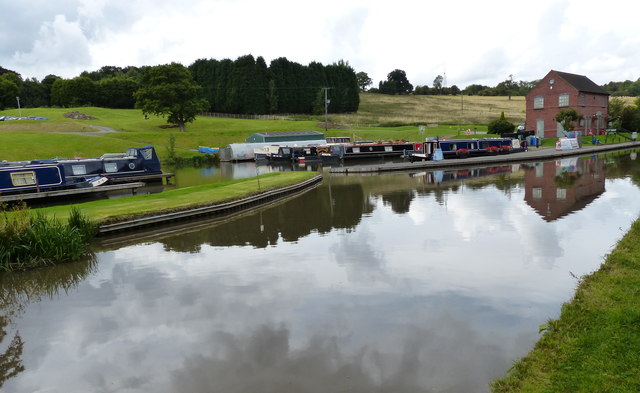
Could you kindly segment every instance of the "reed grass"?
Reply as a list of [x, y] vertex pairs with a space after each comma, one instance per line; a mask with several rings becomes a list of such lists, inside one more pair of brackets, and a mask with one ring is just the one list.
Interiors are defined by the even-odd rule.
[[96, 232], [97, 226], [83, 216], [77, 208], [71, 208], [66, 224], [54, 217], [48, 217], [42, 212], [37, 211], [32, 214], [23, 206], [11, 209], [2, 211], [0, 215], [0, 271], [11, 271], [20, 270], [66, 262], [75, 261], [89, 254], [89, 243]]

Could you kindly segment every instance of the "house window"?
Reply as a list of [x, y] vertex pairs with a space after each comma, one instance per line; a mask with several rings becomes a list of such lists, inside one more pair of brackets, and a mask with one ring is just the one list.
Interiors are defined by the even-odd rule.
[[19, 172], [11, 173], [11, 179], [13, 186], [19, 186], [32, 185], [36, 184], [36, 177], [34, 171], [30, 171], [26, 172]]
[[542, 96], [536, 96], [534, 99], [534, 109], [543, 109], [544, 107], [544, 97]]
[[605, 96], [603, 96], [601, 97], [602, 101], [602, 107], [606, 107], [607, 105], [607, 97]]
[[532, 195], [533, 199], [538, 200], [542, 199], [542, 188], [532, 188]]
[[581, 93], [579, 98], [580, 102], [581, 107], [586, 105], [586, 95], [583, 93]]
[[565, 93], [559, 95], [559, 107], [568, 107], [569, 105], [569, 94]]
[[535, 170], [535, 176], [536, 178], [540, 178], [544, 177], [544, 170], [542, 165], [536, 165]]
[[556, 199], [559, 200], [566, 200], [567, 194], [567, 190], [563, 188], [558, 188], [556, 191]]

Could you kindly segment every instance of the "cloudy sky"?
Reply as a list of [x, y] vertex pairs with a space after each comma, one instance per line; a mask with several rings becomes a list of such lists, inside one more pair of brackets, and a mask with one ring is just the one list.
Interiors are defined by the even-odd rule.
[[447, 86], [457, 85], [460, 89], [475, 83], [493, 86], [512, 75], [514, 80], [530, 81], [541, 78], [551, 69], [585, 75], [600, 85], [612, 81], [637, 80], [640, 76], [640, 31], [635, 19], [640, 5], [622, 0], [541, 0], [524, 2], [505, 0], [453, 0], [441, 1], [395, 0], [331, 0], [319, 1], [283, 0], [193, 0], [186, 2], [171, 0], [0, 0], [3, 18], [0, 28], [0, 66], [19, 72], [24, 77], [41, 79], [48, 74], [71, 78], [106, 65], [121, 66], [156, 65], [177, 62], [187, 65], [201, 58], [233, 59], [246, 54], [264, 57], [267, 63], [280, 56], [302, 64], [317, 61], [327, 65], [344, 59], [357, 71], [366, 71], [376, 84], [394, 69], [403, 69], [412, 85], [432, 85], [436, 75], [444, 75]]

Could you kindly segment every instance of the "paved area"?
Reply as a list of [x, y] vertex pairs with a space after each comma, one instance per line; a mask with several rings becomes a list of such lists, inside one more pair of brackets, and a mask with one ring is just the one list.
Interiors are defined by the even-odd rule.
[[528, 151], [490, 156], [473, 157], [462, 159], [447, 159], [439, 161], [426, 161], [395, 163], [387, 163], [371, 165], [361, 165], [345, 167], [334, 167], [329, 170], [330, 173], [359, 173], [393, 171], [399, 170], [430, 169], [450, 168], [470, 166], [483, 166], [509, 162], [518, 162], [537, 161], [572, 156], [579, 156], [597, 154], [602, 152], [631, 149], [640, 147], [640, 141], [601, 145], [583, 145], [583, 148], [572, 150], [557, 150], [554, 148], [529, 148]]

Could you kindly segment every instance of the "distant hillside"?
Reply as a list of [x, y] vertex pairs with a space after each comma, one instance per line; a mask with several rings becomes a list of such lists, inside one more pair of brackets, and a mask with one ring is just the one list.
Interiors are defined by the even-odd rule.
[[505, 96], [461, 96], [407, 95], [390, 95], [366, 93], [361, 93], [359, 111], [354, 114], [337, 115], [331, 114], [330, 118], [333, 123], [349, 125], [410, 125], [435, 123], [440, 124], [485, 124], [497, 118], [504, 112], [507, 119], [515, 124], [525, 121], [525, 98], [521, 96], [514, 96], [510, 99]]

